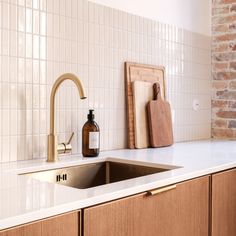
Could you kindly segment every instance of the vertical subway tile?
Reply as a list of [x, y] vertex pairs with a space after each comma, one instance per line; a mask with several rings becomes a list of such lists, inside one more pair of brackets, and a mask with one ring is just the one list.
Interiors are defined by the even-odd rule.
[[26, 140], [25, 155], [25, 160], [28, 160], [33, 158], [33, 140], [32, 135], [28, 135], [26, 136]]
[[18, 158], [17, 153], [17, 136], [10, 136], [9, 138], [9, 142], [10, 146], [9, 144], [10, 148], [9, 146], [10, 151], [9, 156], [9, 161], [13, 162], [16, 161], [17, 161], [17, 156]]
[[17, 6], [15, 5], [10, 5], [10, 14], [9, 12], [10, 16], [9, 20], [10, 22], [10, 29], [13, 30], [17, 30], [17, 21], [18, 23], [17, 15], [18, 17], [17, 10]]
[[2, 55], [9, 55], [9, 50], [10, 38], [9, 40], [10, 35], [9, 37], [10, 32], [7, 30], [3, 29], [1, 32], [2, 39], [1, 41], [2, 47], [1, 52], [2, 50]]
[[46, 11], [47, 9], [47, 0], [40, 0], [40, 10], [42, 11]]
[[18, 30], [22, 32], [24, 32], [26, 27], [25, 27], [26, 25], [25, 17], [26, 18], [25, 8], [20, 6], [18, 8]]
[[1, 24], [3, 29], [9, 29], [9, 25], [10, 17], [9, 11], [10, 5], [8, 3], [4, 3], [4, 1], [1, 6], [1, 10], [2, 22]]
[[24, 160], [28, 158], [25, 157], [26, 143], [26, 136], [24, 135], [20, 135], [19, 137], [18, 135], [17, 144], [17, 160]]
[[9, 136], [2, 136], [1, 140], [2, 140], [1, 146], [2, 162], [9, 162], [10, 158], [10, 154], [9, 156], [10, 153], [9, 150], [10, 152], [9, 145], [10, 143]]
[[38, 10], [33, 10], [33, 33], [35, 34], [39, 34], [40, 32], [40, 15]]
[[25, 0], [26, 7], [31, 8], [32, 8], [32, 1], [34, 0]]
[[23, 57], [21, 58], [25, 57], [26, 48], [25, 39], [26, 41], [25, 35], [26, 37], [25, 33], [21, 32], [18, 32], [18, 57]]
[[39, 4], [40, 0], [32, 0], [33, 2], [33, 8], [35, 9], [39, 9]]
[[17, 32], [15, 31], [10, 31], [9, 34], [10, 38], [9, 47], [9, 55], [12, 56], [16, 57], [17, 55]]
[[40, 142], [39, 137], [39, 135], [33, 135], [32, 140], [33, 138], [32, 142], [33, 140], [32, 144], [33, 142], [32, 155], [33, 159], [38, 159], [40, 155], [39, 152], [40, 154], [40, 145], [39, 140]]
[[25, 83], [25, 59], [23, 58], [18, 58], [18, 83]]
[[32, 10], [31, 8], [26, 8], [26, 32], [28, 33], [32, 33], [33, 24], [31, 23], [33, 23]]
[[60, 12], [60, 1], [58, 0], [53, 0], [54, 4], [53, 5], [53, 13], [58, 14], [59, 16]]
[[33, 109], [39, 109], [40, 103], [40, 96], [39, 85], [33, 85], [33, 100], [32, 98], [33, 104]]
[[33, 52], [33, 44], [32, 46], [33, 41], [32, 34], [26, 34], [26, 40], [25, 38], [26, 44], [26, 58], [32, 58]]
[[40, 39], [38, 35], [33, 35], [33, 58], [35, 59], [39, 59], [40, 51]]
[[[86, 119], [88, 107], [95, 108], [96, 116], [101, 128], [101, 150], [107, 150], [125, 147], [125, 95], [124, 90], [123, 63], [128, 60], [136, 62], [162, 65], [166, 67], [168, 97], [175, 115], [174, 131], [175, 141], [204, 138], [209, 137], [210, 131], [210, 66], [211, 62], [210, 43], [210, 38], [163, 23], [158, 22], [83, 0], [17, 0], [17, 4], [13, 4], [6, 1], [0, 3], [0, 87], [1, 91], [0, 102], [0, 162], [46, 157], [47, 133], [49, 126], [49, 101], [52, 84], [61, 73], [72, 72], [79, 76], [85, 87], [88, 100], [80, 101], [76, 88], [71, 83], [64, 83], [58, 94], [56, 116], [60, 140], [64, 142], [72, 130], [76, 132], [73, 142], [73, 154], [81, 153], [81, 128]], [[192, 101], [196, 97], [201, 103], [200, 113], [196, 114], [192, 109]], [[112, 114], [108, 120], [107, 113]]]
[[34, 109], [32, 115], [33, 127], [32, 132], [33, 130], [33, 135], [37, 135], [39, 134], [40, 126], [40, 120], [39, 122], [40, 116], [39, 111], [38, 109]]

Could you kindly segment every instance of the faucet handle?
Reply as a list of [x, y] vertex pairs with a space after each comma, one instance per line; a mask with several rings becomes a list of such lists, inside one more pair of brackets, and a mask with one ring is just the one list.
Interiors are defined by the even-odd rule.
[[67, 143], [67, 145], [70, 144], [73, 138], [74, 134], [74, 133], [73, 131]]
[[72, 148], [71, 142], [74, 135], [74, 133], [73, 131], [67, 143], [62, 143], [58, 144], [57, 148], [58, 154], [62, 154], [69, 153], [71, 152]]

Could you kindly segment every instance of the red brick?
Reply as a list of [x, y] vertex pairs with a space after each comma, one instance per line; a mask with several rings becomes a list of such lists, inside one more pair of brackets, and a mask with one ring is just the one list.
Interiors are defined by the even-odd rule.
[[230, 54], [228, 53], [213, 53], [213, 59], [212, 57], [213, 61], [229, 61], [230, 57]]
[[235, 0], [221, 0], [221, 3], [226, 4], [236, 3], [235, 2]]
[[235, 131], [231, 129], [227, 129], [213, 128], [212, 131], [212, 137], [217, 138], [236, 138], [236, 133]]
[[233, 90], [235, 90], [236, 88], [236, 81], [231, 81], [229, 84], [229, 88]]
[[212, 120], [212, 127], [225, 128], [227, 128], [227, 121], [225, 120]]
[[229, 46], [232, 51], [236, 51], [236, 43], [230, 43], [230, 46]]
[[213, 38], [214, 42], [223, 42], [236, 40], [236, 33], [232, 33], [234, 34], [226, 34], [218, 36], [216, 36]]
[[213, 34], [218, 33], [227, 33], [229, 30], [229, 28], [227, 24], [222, 24], [224, 25], [219, 25], [213, 26], [213, 30], [212, 28], [213, 31]]
[[[230, 8], [231, 13], [232, 12], [236, 12], [236, 4], [233, 4]], [[228, 12], [223, 12], [226, 13]]]
[[215, 72], [217, 73], [213, 73], [213, 79], [216, 80], [230, 80], [230, 72]]
[[218, 3], [227, 4], [235, 3], [235, 0], [217, 0]]
[[231, 31], [235, 31], [236, 29], [236, 23], [231, 23], [229, 26], [229, 30]]
[[229, 120], [228, 128], [236, 128], [236, 120], [231, 120], [230, 122]]
[[229, 111], [221, 110], [216, 113], [217, 117], [222, 118], [232, 119], [236, 119], [236, 111]]
[[216, 95], [218, 99], [231, 100], [236, 100], [236, 91], [231, 91], [225, 90], [223, 91], [218, 91], [217, 90]]
[[223, 6], [225, 7], [221, 6], [223, 7], [214, 8], [212, 9], [212, 13], [213, 17], [215, 15], [221, 14], [225, 14], [229, 13], [229, 6]]
[[217, 100], [212, 100], [212, 108], [227, 108], [228, 104], [228, 102], [227, 101]]
[[219, 70], [224, 71], [228, 69], [228, 63], [212, 63], [212, 67], [213, 71], [215, 71]]
[[230, 62], [230, 69], [235, 70], [236, 70], [236, 62]]
[[228, 107], [230, 108], [234, 108], [232, 109], [236, 108], [236, 101], [229, 101], [228, 104], [229, 102]]
[[232, 80], [236, 79], [236, 72], [230, 72], [230, 79]]
[[219, 44], [218, 43], [212, 46], [212, 51], [215, 52], [224, 52], [228, 51], [229, 47], [229, 45], [230, 44], [226, 43]]
[[226, 109], [227, 108], [231, 109], [234, 108], [232, 109], [236, 108], [236, 101], [232, 101], [220, 100], [212, 100], [212, 108], [220, 108], [218, 109], [222, 108]]
[[217, 90], [223, 90], [227, 88], [228, 87], [228, 83], [224, 81], [215, 81], [213, 82], [212, 83], [212, 87]]
[[236, 53], [234, 50], [233, 52], [223, 53], [213, 53], [212, 58], [215, 61], [220, 61], [224, 62], [229, 61], [235, 61], [236, 59]]
[[224, 16], [225, 15], [221, 16], [213, 17], [212, 22], [213, 25], [220, 24], [231, 23], [235, 21], [236, 19], [236, 15], [228, 15]]

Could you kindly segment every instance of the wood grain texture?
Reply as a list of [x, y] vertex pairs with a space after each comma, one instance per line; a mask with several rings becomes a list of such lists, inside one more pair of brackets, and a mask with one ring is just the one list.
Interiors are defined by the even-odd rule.
[[79, 234], [79, 216], [78, 212], [74, 212], [72, 213], [64, 214], [60, 216], [55, 217], [42, 221], [42, 236], [78, 236]]
[[135, 147], [135, 141], [134, 116], [133, 99], [132, 82], [137, 81], [144, 81], [153, 83], [158, 82], [159, 82], [162, 88], [162, 92], [163, 98], [164, 100], [166, 96], [165, 75], [165, 68], [161, 66], [155, 66], [135, 63], [127, 62], [125, 62], [125, 77], [126, 97], [127, 117], [128, 135], [127, 133], [128, 139], [128, 147], [132, 149], [136, 148]]
[[209, 202], [209, 178], [208, 176], [178, 184], [176, 189], [172, 190], [153, 196], [149, 196], [145, 193], [140, 194], [115, 201], [89, 208], [84, 210], [84, 236], [157, 236], [208, 236], [208, 218], [209, 210], [208, 206]]
[[[170, 104], [166, 101], [162, 100], [161, 96], [157, 96], [157, 100], [148, 102], [147, 107], [148, 121], [149, 129], [150, 141], [151, 147], [163, 147], [172, 145], [174, 141], [173, 140], [173, 133], [172, 122], [171, 109]], [[154, 86], [158, 86], [160, 85], [154, 84]]]
[[0, 236], [42, 236], [41, 226], [41, 222], [36, 222], [34, 223], [28, 224], [17, 227], [12, 228], [7, 230], [1, 231], [0, 232]]
[[148, 124], [146, 107], [149, 101], [153, 100], [153, 90], [152, 88], [153, 84], [149, 82], [139, 81], [135, 81], [132, 83], [133, 93], [134, 120], [135, 138], [135, 148], [147, 148], [150, 146]]
[[80, 236], [80, 212], [73, 212], [69, 213], [53, 217], [27, 224], [12, 228], [6, 230], [0, 231], [0, 236]]
[[232, 170], [226, 171], [212, 175], [212, 236], [236, 236], [236, 169]]

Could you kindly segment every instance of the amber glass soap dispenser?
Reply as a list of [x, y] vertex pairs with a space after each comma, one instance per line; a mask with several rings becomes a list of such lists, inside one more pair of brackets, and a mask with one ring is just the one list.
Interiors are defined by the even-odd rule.
[[99, 155], [100, 145], [100, 132], [98, 124], [94, 121], [94, 113], [93, 115], [94, 110], [89, 110], [88, 119], [86, 123], [84, 125], [82, 131], [82, 153], [84, 157], [95, 157]]

